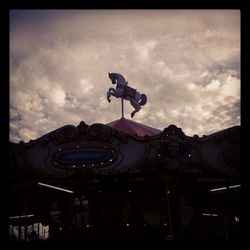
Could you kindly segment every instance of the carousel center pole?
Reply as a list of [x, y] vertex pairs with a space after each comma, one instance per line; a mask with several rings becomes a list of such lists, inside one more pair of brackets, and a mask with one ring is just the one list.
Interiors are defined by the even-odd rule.
[[121, 106], [122, 118], [124, 118], [124, 100], [125, 99], [121, 98]]

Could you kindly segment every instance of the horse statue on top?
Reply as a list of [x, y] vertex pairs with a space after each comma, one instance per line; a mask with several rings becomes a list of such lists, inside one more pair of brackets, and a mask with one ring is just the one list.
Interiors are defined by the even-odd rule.
[[111, 102], [111, 98], [110, 100], [111, 95], [116, 97], [117, 98], [122, 98], [126, 100], [129, 100], [131, 104], [135, 109], [131, 114], [132, 118], [135, 114], [137, 112], [141, 109], [141, 106], [146, 104], [147, 100], [147, 96], [145, 94], [141, 94], [135, 89], [128, 86], [128, 83], [122, 75], [118, 73], [108, 73], [108, 75], [111, 80], [112, 84], [116, 84], [116, 88], [109, 88], [108, 92], [107, 93], [107, 99], [110, 103]]

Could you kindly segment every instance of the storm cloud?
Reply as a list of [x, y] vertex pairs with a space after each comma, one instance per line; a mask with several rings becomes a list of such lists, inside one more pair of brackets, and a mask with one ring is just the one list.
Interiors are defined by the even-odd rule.
[[[120, 100], [115, 98], [109, 104], [106, 99], [107, 91], [111, 85], [107, 72], [118, 72], [124, 75], [129, 84], [148, 97], [148, 102], [133, 119], [138, 122], [160, 129], [164, 128], [171, 124], [176, 124], [188, 135], [206, 135], [232, 126], [240, 124], [240, 10], [235, 10], [11, 10], [10, 15], [10, 141], [17, 142], [21, 140], [26, 141], [37, 138], [61, 126], [68, 124], [78, 125], [82, 119], [88, 124], [97, 123], [108, 123], [121, 117]], [[125, 117], [130, 119], [133, 108], [125, 101]]]

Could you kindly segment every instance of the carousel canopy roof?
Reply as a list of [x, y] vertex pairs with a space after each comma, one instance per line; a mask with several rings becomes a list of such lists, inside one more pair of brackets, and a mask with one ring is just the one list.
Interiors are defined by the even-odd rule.
[[159, 134], [162, 131], [158, 129], [138, 123], [128, 119], [126, 119], [123, 117], [119, 119], [106, 124], [107, 125], [109, 126], [117, 129], [130, 134], [135, 134], [139, 136], [143, 136], [148, 135], [150, 136]]

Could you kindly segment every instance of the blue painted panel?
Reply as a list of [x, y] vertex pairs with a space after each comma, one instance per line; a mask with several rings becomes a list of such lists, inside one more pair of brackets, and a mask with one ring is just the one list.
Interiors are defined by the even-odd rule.
[[55, 156], [55, 158], [58, 162], [66, 164], [88, 164], [102, 162], [106, 161], [112, 157], [112, 153], [111, 152], [106, 150], [86, 149], [66, 149], [59, 151]]

